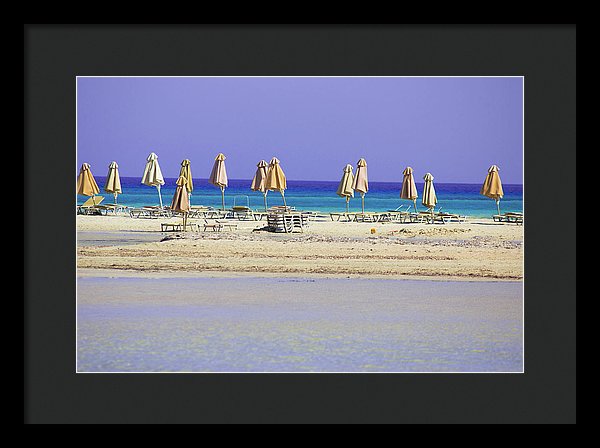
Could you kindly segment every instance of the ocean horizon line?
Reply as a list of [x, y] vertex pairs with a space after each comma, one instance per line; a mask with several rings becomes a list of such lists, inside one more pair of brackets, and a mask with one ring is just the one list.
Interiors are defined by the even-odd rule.
[[[287, 178], [287, 182], [322, 183], [339, 183], [341, 180], [316, 180], [294, 179]], [[482, 185], [484, 181], [478, 182], [434, 182], [434, 185]], [[403, 184], [401, 179], [397, 181], [377, 181], [369, 180], [369, 184]], [[252, 178], [245, 179], [239, 178], [230, 178], [227, 180], [234, 182], [252, 182]], [[125, 176], [121, 175], [120, 179], [140, 179], [140, 184], [142, 176]], [[503, 186], [511, 186], [522, 187], [524, 183], [507, 183], [503, 182]], [[192, 181], [204, 181], [208, 182], [208, 178], [196, 177], [192, 177]], [[164, 177], [165, 180], [176, 181], [178, 177]], [[96, 175], [95, 177], [104, 179], [107, 176]], [[423, 184], [424, 182], [420, 182], [415, 179], [415, 184]]]

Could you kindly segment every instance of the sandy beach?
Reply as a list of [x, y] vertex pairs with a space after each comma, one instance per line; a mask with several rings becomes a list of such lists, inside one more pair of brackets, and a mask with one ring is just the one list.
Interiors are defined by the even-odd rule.
[[364, 278], [515, 281], [523, 280], [523, 225], [494, 223], [492, 219], [471, 219], [463, 223], [432, 224], [418, 223], [354, 223], [331, 221], [328, 217], [313, 221], [305, 233], [282, 234], [258, 230], [266, 225], [265, 221], [233, 221], [239, 226], [236, 231], [211, 232], [160, 232], [161, 222], [176, 222], [181, 218], [161, 219], [135, 219], [125, 216], [79, 216], [77, 218], [77, 264], [80, 275], [90, 275], [96, 270], [111, 270], [122, 275], [129, 273], [152, 276], [161, 273], [210, 276], [314, 276]]
[[134, 219], [123, 216], [77, 216], [78, 315], [77, 366], [78, 372], [520, 372], [523, 368], [523, 226], [495, 223], [491, 220], [473, 219], [463, 223], [434, 224], [364, 223], [332, 222], [329, 218], [313, 221], [306, 232], [289, 234], [265, 232], [265, 221], [229, 221], [238, 224], [237, 231], [160, 232], [160, 224], [181, 219]]

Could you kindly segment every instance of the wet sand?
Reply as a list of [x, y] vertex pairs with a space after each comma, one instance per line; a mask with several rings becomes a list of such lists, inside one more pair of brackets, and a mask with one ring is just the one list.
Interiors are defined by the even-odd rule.
[[169, 276], [163, 272], [159, 278], [113, 275], [109, 277], [99, 271], [89, 271], [78, 279], [78, 311], [77, 370], [83, 372], [521, 372], [523, 368], [523, 317], [522, 284], [518, 282], [492, 282], [253, 277], [225, 278]]

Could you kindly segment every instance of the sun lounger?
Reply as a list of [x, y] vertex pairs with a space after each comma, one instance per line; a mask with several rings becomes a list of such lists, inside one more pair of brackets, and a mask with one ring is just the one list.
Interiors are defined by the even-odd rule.
[[301, 233], [309, 226], [310, 218], [309, 214], [298, 212], [294, 212], [284, 213], [276, 212], [267, 214], [267, 226], [272, 232], [291, 233], [297, 228]]
[[135, 218], [149, 218], [172, 217], [173, 213], [169, 208], [165, 207], [161, 208], [158, 206], [144, 206], [139, 208], [131, 208], [129, 211], [130, 217]]
[[254, 213], [250, 207], [246, 206], [234, 206], [231, 208], [231, 212], [233, 216], [233, 218], [236, 218], [240, 220], [255, 220]]
[[497, 215], [493, 215], [493, 220], [496, 222], [503, 222], [519, 224], [523, 224], [524, 218], [523, 213], [517, 212], [508, 212], [503, 214]]
[[193, 231], [198, 231], [199, 227], [197, 223], [190, 222], [186, 222], [185, 228], [183, 222], [175, 222], [173, 223], [161, 223], [161, 232], [178, 231], [185, 231], [189, 227]]
[[334, 217], [336, 221], [341, 221], [343, 217], [343, 221], [349, 221], [347, 222], [354, 220], [354, 213], [350, 213], [342, 212], [340, 213], [331, 213], [329, 214], [332, 221], [334, 221]]
[[77, 213], [80, 214], [91, 215], [96, 214], [101, 214], [101, 209], [98, 207], [105, 198], [102, 196], [92, 196], [86, 200], [83, 204], [77, 206]]
[[217, 220], [216, 219], [214, 223], [209, 223], [208, 219], [204, 219], [204, 233], [208, 230], [217, 231], [215, 232], [220, 232], [224, 229], [231, 230], [229, 231], [237, 230], [237, 224], [233, 223], [229, 223], [222, 221]]

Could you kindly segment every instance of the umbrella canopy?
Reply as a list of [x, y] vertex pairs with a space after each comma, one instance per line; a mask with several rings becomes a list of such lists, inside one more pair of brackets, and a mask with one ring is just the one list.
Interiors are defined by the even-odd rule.
[[405, 199], [412, 200], [415, 206], [415, 210], [417, 212], [416, 201], [418, 194], [416, 186], [414, 179], [413, 170], [411, 167], [407, 167], [403, 172], [403, 179], [402, 188], [400, 196], [401, 199]]
[[497, 165], [493, 165], [488, 169], [488, 173], [480, 191], [480, 194], [495, 200], [497, 205], [498, 210], [498, 214], [500, 214], [499, 202], [503, 195], [503, 190], [502, 185], [499, 174], [499, 169]]
[[227, 175], [225, 166], [225, 162], [226, 157], [220, 152], [216, 157], [213, 166], [209, 179], [209, 182], [214, 185], [220, 187], [227, 187], [228, 183]]
[[254, 191], [260, 191], [264, 193], [266, 191], [265, 184], [266, 186], [267, 169], [268, 165], [267, 165], [266, 161], [262, 160], [257, 164], [257, 168], [250, 188]]
[[159, 187], [165, 183], [160, 167], [158, 163], [158, 156], [153, 152], [151, 152], [148, 157], [141, 183], [150, 186]]
[[368, 191], [368, 187], [367, 164], [365, 158], [361, 158], [357, 163], [356, 175], [352, 184], [352, 189], [361, 193], [362, 205], [362, 211], [364, 214], [364, 196]]
[[151, 152], [148, 157], [141, 183], [150, 186], [156, 187], [159, 195], [159, 198], [161, 209], [163, 205], [160, 191], [160, 187], [165, 183], [160, 167], [158, 163], [158, 156], [153, 152]]
[[430, 173], [426, 173], [423, 179], [425, 180], [423, 192], [422, 204], [429, 209], [433, 210], [437, 203], [437, 199], [434, 187], [433, 182], [434, 177]]
[[183, 176], [179, 176], [176, 182], [176, 189], [170, 207], [171, 210], [184, 213], [188, 212], [190, 209], [187, 187], [187, 178]]
[[77, 194], [81, 195], [90, 196], [94, 196], [99, 193], [99, 188], [91, 171], [89, 164], [83, 163], [80, 170], [77, 181]]
[[225, 210], [224, 190], [228, 183], [227, 175], [225, 165], [225, 161], [226, 157], [220, 152], [216, 157], [213, 166], [208, 182], [218, 187], [220, 187], [222, 195], [222, 209]]
[[269, 165], [265, 182], [265, 190], [279, 191], [281, 194], [285, 205], [286, 205], [284, 191], [287, 187], [286, 177], [280, 165], [280, 161], [274, 156], [269, 163]]
[[105, 185], [103, 190], [108, 193], [112, 193], [114, 195], [115, 203], [117, 202], [117, 196], [122, 193], [120, 178], [118, 168], [118, 164], [114, 161], [110, 163]]
[[347, 164], [343, 171], [343, 175], [337, 189], [336, 194], [340, 196], [346, 198], [346, 212], [348, 212], [348, 205], [350, 197], [354, 197], [354, 189], [351, 187], [354, 181], [353, 168], [351, 164]]
[[267, 174], [267, 165], [266, 161], [262, 160], [257, 164], [257, 168], [250, 188], [254, 191], [258, 191], [262, 192], [264, 197], [265, 211], [267, 210], [267, 191], [265, 187]]
[[187, 184], [187, 178], [184, 176], [179, 176], [176, 182], [176, 189], [170, 207], [170, 209], [174, 211], [183, 213], [183, 231], [186, 231], [187, 215], [190, 209], [190, 203], [188, 195]]
[[191, 163], [189, 159], [184, 159], [181, 163], [181, 167], [179, 175], [180, 177], [184, 177], [186, 180], [186, 187], [188, 194], [192, 192], [193, 190], [193, 185], [191, 169]]

